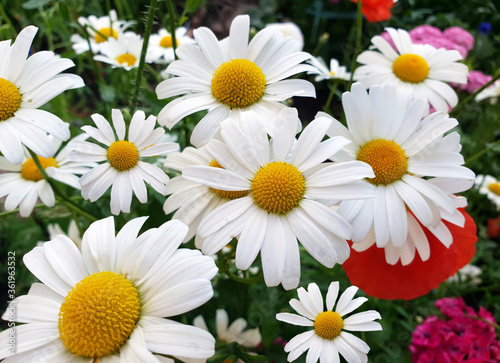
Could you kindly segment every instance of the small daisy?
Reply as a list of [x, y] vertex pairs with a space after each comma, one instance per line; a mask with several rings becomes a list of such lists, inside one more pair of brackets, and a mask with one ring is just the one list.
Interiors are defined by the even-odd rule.
[[433, 232], [443, 244], [449, 247], [453, 240], [442, 219], [460, 226], [464, 226], [464, 217], [456, 208], [467, 206], [465, 198], [452, 195], [468, 189], [472, 186], [475, 175], [471, 170], [463, 166], [464, 160], [461, 153], [460, 136], [455, 132], [443, 135], [459, 123], [444, 113], [434, 113], [427, 116], [428, 104], [424, 99], [412, 99], [408, 94], [399, 94], [399, 87], [392, 85], [370, 87], [369, 95], [361, 84], [355, 82], [350, 92], [345, 92], [342, 98], [348, 129], [334, 119], [328, 135], [341, 135], [352, 141], [333, 157], [334, 161], [359, 160], [367, 163], [374, 169], [375, 177], [367, 180], [377, 189], [375, 199], [342, 202], [338, 210], [353, 226], [353, 248], [361, 252], [374, 244], [380, 248], [385, 248], [387, 263], [394, 264], [401, 260], [407, 266], [418, 252], [424, 261], [429, 258], [429, 245], [419, 223]]
[[[162, 28], [155, 34], [151, 34], [148, 46], [148, 57], [151, 62], [162, 64], [171, 63], [175, 58], [172, 35], [166, 29]], [[190, 37], [186, 35], [187, 28], [183, 27], [180, 27], [175, 30], [176, 48], [183, 44], [194, 43], [194, 40]]]
[[498, 211], [500, 208], [500, 183], [498, 179], [490, 175], [477, 175], [475, 182], [475, 187], [478, 188], [480, 194], [485, 194], [492, 203], [496, 205]]
[[[201, 329], [165, 318], [183, 314], [196, 308], [208, 301], [213, 295], [211, 280], [216, 274], [218, 269], [212, 259], [195, 250], [178, 249], [188, 229], [181, 221], [169, 221], [138, 236], [139, 231], [148, 217], [136, 218], [127, 223], [116, 236], [113, 216], [92, 223], [83, 236], [81, 251], [68, 237], [60, 235], [27, 253], [23, 259], [26, 266], [41, 282], [33, 284], [27, 295], [19, 296], [11, 303], [16, 311], [16, 321], [26, 323], [0, 332], [0, 339], [7, 341], [8, 335], [14, 333], [17, 339], [15, 356], [10, 356], [5, 343], [0, 348], [0, 359], [7, 358], [2, 362], [78, 362], [82, 363], [103, 362], [159, 362], [163, 360], [163, 355], [174, 356], [182, 361], [204, 360], [214, 354], [215, 339], [208, 333]], [[8, 319], [8, 309], [1, 318]]]
[[[309, 81], [298, 79], [284, 79], [298, 73], [311, 70], [312, 66], [300, 63], [310, 58], [310, 54], [298, 51], [296, 42], [290, 38], [284, 38], [282, 33], [272, 29], [263, 29], [248, 43], [250, 19], [247, 15], [236, 16], [231, 25], [229, 37], [219, 42], [213, 32], [207, 28], [203, 27], [194, 30], [194, 35], [197, 45], [191, 44], [182, 45], [176, 50], [179, 60], [172, 62], [166, 70], [175, 77], [162, 81], [157, 87], [156, 92], [159, 99], [183, 95], [167, 104], [158, 115], [158, 122], [162, 125], [171, 128], [186, 116], [202, 110], [208, 110], [208, 114], [197, 124], [191, 136], [191, 143], [198, 148], [204, 145], [216, 134], [222, 121], [230, 116], [237, 121], [242, 110], [253, 110], [272, 120], [285, 105], [280, 102], [295, 96], [315, 97], [315, 89]], [[266, 130], [272, 134], [273, 124], [265, 124]]]
[[479, 102], [485, 99], [489, 98], [490, 100], [490, 104], [495, 105], [498, 101], [499, 96], [500, 98], [500, 80], [496, 80], [495, 83], [485, 89], [478, 94], [477, 94], [475, 98], [476, 102]]
[[480, 267], [471, 264], [467, 264], [462, 268], [454, 275], [448, 278], [447, 282], [452, 283], [467, 282], [472, 285], [477, 285], [481, 283], [481, 277], [482, 271]]
[[[55, 205], [55, 196], [51, 186], [43, 177], [26, 148], [22, 164], [12, 164], [5, 158], [0, 156], [0, 171], [4, 171], [0, 175], [0, 198], [7, 196], [4, 206], [7, 211], [11, 211], [19, 207], [19, 212], [22, 217], [28, 217], [31, 213], [39, 198], [46, 206], [51, 207]], [[38, 156], [41, 164], [51, 178], [71, 186], [76, 189], [80, 189], [79, 178], [76, 174], [80, 175], [86, 172], [96, 164], [92, 162], [76, 162], [68, 161], [67, 157], [71, 149], [71, 142], [58, 152], [62, 142], [51, 136], [48, 136], [52, 143], [53, 150], [52, 155], [48, 158]], [[73, 140], [84, 140], [80, 137]]]
[[329, 268], [346, 260], [349, 255], [349, 248], [346, 241], [351, 235], [351, 226], [334, 211], [320, 201], [326, 201], [370, 198], [374, 196], [372, 185], [361, 179], [375, 175], [366, 163], [358, 161], [343, 163], [322, 163], [329, 157], [341, 149], [348, 141], [341, 136], [322, 141], [332, 121], [324, 117], [315, 118], [304, 130], [295, 144], [295, 124], [298, 119], [297, 109], [285, 108], [278, 116], [276, 123], [276, 132], [270, 144], [260, 115], [250, 112], [241, 116], [251, 120], [242, 119], [242, 129], [231, 118], [221, 124], [221, 137], [223, 141], [212, 140], [205, 149], [222, 168], [203, 165], [186, 166], [183, 170], [183, 178], [222, 191], [239, 192], [242, 196], [225, 203], [208, 214], [200, 223], [197, 233], [204, 239], [202, 247], [203, 254], [212, 255], [228, 244], [234, 236], [238, 238], [235, 257], [235, 266], [242, 270], [248, 269], [260, 252], [264, 277], [267, 286], [276, 286], [281, 283], [285, 289], [296, 288], [300, 279], [300, 258], [297, 239], [317, 261]]
[[[196, 233], [195, 242], [195, 246], [201, 249], [203, 243], [203, 239], [196, 232], [200, 223], [206, 215], [216, 208], [231, 200], [247, 195], [249, 192], [230, 191], [218, 190], [199, 183], [190, 181], [185, 179], [181, 175], [173, 178], [167, 186], [167, 194], [171, 194], [166, 200], [163, 207], [165, 213], [169, 214], [176, 210], [171, 219], [178, 219], [190, 227], [185, 242], [189, 241]], [[204, 148], [196, 149], [191, 147], [187, 147], [180, 153], [173, 153], [167, 156], [164, 167], [182, 172], [185, 167], [192, 165], [200, 165], [216, 167], [222, 168], [207, 152]]]
[[[143, 111], [136, 111], [127, 130], [121, 111], [113, 108], [112, 117], [114, 132], [109, 122], [103, 116], [96, 114], [91, 116], [97, 128], [90, 126], [81, 127], [86, 133], [104, 146], [104, 148], [94, 143], [86, 142], [76, 142], [72, 144], [74, 152], [69, 155], [70, 160], [102, 162], [96, 167], [84, 174], [80, 179], [83, 197], [93, 202], [100, 198], [111, 185], [111, 212], [116, 215], [121, 212], [129, 213], [133, 193], [141, 203], [146, 203], [148, 198], [145, 182], [162, 195], [167, 195], [166, 185], [169, 181], [168, 176], [158, 167], [148, 162], [140, 160], [141, 158], [158, 156], [177, 151], [179, 147], [177, 143], [157, 143], [164, 133], [163, 128], [155, 128], [156, 120], [155, 116], [149, 116], [147, 120]], [[127, 139], [124, 137], [128, 131]]]
[[[245, 319], [241, 318], [237, 319], [229, 325], [229, 318], [225, 309], [216, 309], [216, 339], [229, 343], [234, 342], [249, 348], [257, 347], [261, 341], [261, 335], [258, 328], [250, 329], [245, 330], [247, 323]], [[209, 332], [208, 328], [202, 315], [194, 318], [193, 325]]]
[[118, 20], [117, 14], [115, 10], [110, 10], [109, 15], [97, 18], [96, 16], [92, 15], [87, 18], [79, 16], [78, 21], [83, 28], [88, 32], [89, 40], [77, 34], [71, 35], [71, 40], [73, 43], [72, 47], [78, 55], [89, 50], [89, 42], [93, 53], [98, 53], [102, 45], [107, 42], [110, 38], [118, 39], [119, 35], [123, 33], [126, 29], [134, 23], [133, 21], [126, 21]]
[[62, 58], [49, 51], [42, 51], [34, 54], [27, 58], [30, 51], [32, 42], [38, 29], [33, 26], [28, 26], [21, 31], [12, 46], [10, 40], [0, 41], [0, 107], [0, 151], [7, 160], [14, 164], [20, 164], [23, 160], [24, 154], [23, 145], [44, 158], [49, 158], [53, 156], [52, 143], [48, 137], [47, 133], [52, 135], [64, 141], [70, 138], [69, 124], [64, 122], [58, 117], [46, 111], [37, 109], [67, 89], [82, 88], [84, 84], [81, 77], [71, 74], [60, 74], [63, 71], [75, 65], [71, 60]]
[[357, 313], [344, 319], [344, 315], [349, 314], [368, 300], [364, 297], [353, 298], [359, 288], [352, 286], [346, 289], [339, 299], [335, 311], [333, 310], [339, 291], [339, 282], [332, 282], [329, 286], [326, 298], [326, 312], [324, 308], [324, 304], [320, 289], [315, 283], [309, 283], [307, 291], [302, 287], [297, 290], [299, 299], [290, 299], [290, 306], [301, 315], [289, 313], [278, 313], [275, 319], [295, 325], [315, 327], [314, 329], [300, 334], [291, 339], [285, 346], [285, 352], [290, 352], [287, 358], [290, 363], [295, 360], [308, 350], [306, 359], [308, 363], [316, 363], [319, 359], [320, 363], [340, 362], [339, 353], [345, 358], [348, 363], [359, 363], [368, 361], [367, 354], [371, 348], [363, 340], [346, 331], [378, 331], [383, 329], [380, 323], [373, 321], [381, 318], [380, 314], [374, 310]]
[[94, 55], [94, 60], [106, 63], [111, 64], [113, 68], [123, 68], [128, 71], [134, 68], [138, 67], [139, 63], [143, 44], [143, 40], [141, 36], [131, 32], [123, 33], [117, 40], [112, 38], [102, 45], [100, 50], [102, 54]]
[[455, 92], [446, 82], [463, 84], [467, 83], [468, 67], [464, 64], [458, 62], [463, 58], [458, 51], [441, 48], [437, 49], [428, 44], [413, 44], [408, 33], [402, 29], [385, 28], [395, 45], [396, 50], [384, 39], [380, 36], [373, 37], [371, 41], [378, 51], [372, 50], [365, 51], [358, 56], [357, 61], [363, 65], [355, 70], [354, 78], [360, 82], [367, 88], [379, 84], [395, 84], [398, 88], [398, 92], [405, 92], [411, 94], [416, 98], [424, 98], [438, 111], [448, 112], [448, 107], [457, 106], [458, 98]]
[[351, 73], [347, 72], [345, 66], [340, 66], [338, 60], [332, 58], [330, 61], [330, 67], [329, 69], [324, 60], [320, 57], [312, 57], [308, 62], [317, 69], [313, 72], [308, 72], [308, 74], [318, 74], [315, 78], [315, 82], [319, 82], [325, 80], [335, 79], [350, 80], [351, 76]]

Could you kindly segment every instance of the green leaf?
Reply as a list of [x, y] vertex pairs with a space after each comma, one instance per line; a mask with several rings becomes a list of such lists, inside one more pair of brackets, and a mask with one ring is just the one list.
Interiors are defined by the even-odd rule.
[[21, 6], [26, 9], [38, 9], [38, 8], [48, 4], [51, 0], [30, 0], [28, 1]]

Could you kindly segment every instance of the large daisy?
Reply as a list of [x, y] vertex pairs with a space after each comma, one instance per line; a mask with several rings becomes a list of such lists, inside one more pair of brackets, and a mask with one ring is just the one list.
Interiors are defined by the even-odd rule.
[[162, 195], [166, 195], [166, 184], [170, 181], [165, 172], [155, 165], [141, 159], [149, 157], [153, 157], [177, 151], [179, 147], [177, 143], [168, 142], [164, 143], [157, 143], [165, 132], [163, 128], [155, 128], [156, 120], [154, 116], [145, 117], [144, 111], [135, 111], [127, 131], [123, 116], [120, 110], [112, 109], [112, 118], [114, 131], [110, 124], [102, 115], [96, 114], [91, 116], [97, 128], [90, 126], [82, 126], [84, 131], [103, 146], [85, 141], [72, 143], [73, 151], [67, 158], [76, 161], [90, 161], [99, 162], [100, 164], [83, 175], [80, 179], [83, 197], [93, 202], [100, 198], [111, 185], [111, 212], [116, 215], [122, 212], [129, 213], [133, 193], [141, 203], [146, 203], [148, 198], [145, 182]]
[[49, 51], [40, 51], [27, 58], [30, 51], [32, 42], [38, 29], [33, 26], [28, 26], [21, 31], [13, 44], [8, 40], [0, 42], [0, 107], [0, 151], [10, 163], [19, 164], [23, 161], [24, 154], [23, 145], [44, 158], [49, 158], [53, 156], [52, 144], [46, 133], [53, 135], [60, 140], [66, 141], [70, 136], [69, 125], [56, 116], [46, 111], [37, 109], [66, 90], [85, 86], [80, 76], [59, 73], [75, 65], [71, 60], [62, 58]]
[[387, 263], [394, 264], [400, 260], [406, 265], [412, 261], [416, 250], [424, 261], [429, 258], [429, 244], [419, 223], [426, 227], [447, 247], [454, 241], [443, 220], [459, 226], [464, 226], [464, 216], [456, 209], [467, 205], [466, 199], [452, 195], [469, 189], [474, 183], [474, 173], [462, 165], [464, 161], [460, 153], [461, 148], [459, 135], [455, 132], [443, 136], [458, 123], [446, 114], [437, 112], [426, 116], [429, 104], [423, 99], [413, 99], [409, 96], [398, 92], [399, 88], [393, 85], [371, 87], [369, 95], [361, 84], [355, 83], [351, 91], [343, 94], [342, 101], [349, 129], [333, 119], [329, 135], [341, 135], [352, 141], [339, 153], [334, 156], [332, 160], [359, 160], [368, 163], [374, 169], [375, 177], [367, 180], [376, 188], [376, 199], [342, 202], [338, 210], [353, 226], [353, 248], [361, 251], [376, 243], [377, 248], [385, 248]]
[[386, 28], [387, 31], [395, 45], [396, 50], [384, 39], [380, 36], [373, 37], [371, 41], [376, 50], [366, 50], [358, 56], [357, 62], [364, 64], [355, 70], [354, 77], [367, 88], [377, 84], [393, 84], [397, 86], [399, 92], [406, 92], [417, 98], [424, 98], [438, 111], [448, 112], [449, 107], [457, 106], [458, 98], [455, 92], [446, 82], [463, 84], [467, 83], [468, 68], [465, 64], [459, 63], [462, 57], [458, 51], [441, 48], [437, 49], [428, 44], [413, 44], [408, 33], [402, 29]]
[[[4, 207], [7, 211], [11, 211], [19, 207], [19, 212], [22, 217], [29, 217], [39, 198], [46, 206], [51, 207], [55, 205], [55, 197], [53, 189], [48, 182], [44, 178], [26, 148], [22, 164], [12, 164], [5, 158], [0, 156], [0, 198], [6, 196]], [[76, 162], [68, 161], [67, 157], [71, 150], [71, 143], [59, 150], [62, 142], [54, 137], [48, 136], [52, 143], [53, 152], [49, 158], [38, 156], [41, 164], [51, 178], [60, 182], [67, 184], [76, 189], [80, 189], [79, 178], [77, 175], [83, 174], [96, 165], [92, 162]], [[87, 135], [81, 135], [72, 142], [83, 140]]]
[[[262, 30], [249, 42], [249, 32], [250, 18], [246, 15], [236, 16], [231, 25], [229, 37], [219, 42], [211, 30], [204, 27], [194, 30], [194, 35], [197, 45], [191, 44], [181, 45], [177, 50], [178, 60], [169, 65], [167, 72], [175, 76], [160, 83], [156, 90], [159, 100], [180, 95], [184, 95], [168, 103], [158, 115], [158, 123], [171, 128], [184, 117], [201, 110], [208, 110], [208, 114], [197, 124], [191, 136], [191, 142], [194, 146], [201, 147], [213, 137], [219, 128], [221, 122], [229, 116], [237, 121], [241, 112], [247, 110], [256, 110], [271, 121], [284, 106], [280, 101], [284, 101], [294, 96], [315, 97], [314, 86], [308, 81], [297, 79], [284, 79], [298, 73], [315, 69], [309, 65], [300, 63], [310, 58], [310, 54], [299, 51], [297, 42], [290, 38], [284, 38], [282, 33], [271, 28]], [[272, 121], [264, 126], [271, 134], [273, 126]]]
[[[181, 221], [169, 221], [157, 228], [151, 229], [138, 236], [139, 231], [148, 217], [136, 218], [127, 223], [116, 236], [113, 216], [91, 224], [83, 237], [81, 250], [66, 236], [60, 235], [27, 253], [23, 259], [26, 266], [41, 282], [33, 284], [27, 295], [17, 297], [11, 304], [16, 311], [16, 321], [24, 324], [0, 332], [0, 338], [4, 343], [12, 332], [16, 337], [16, 355], [9, 356], [6, 343], [0, 346], [0, 359], [7, 358], [2, 362], [79, 362], [84, 363], [103, 362], [161, 362], [166, 354], [187, 362], [208, 358], [214, 354], [215, 339], [204, 330], [164, 318], [183, 314], [203, 304], [213, 296], [211, 280], [218, 271], [212, 258], [201, 255], [200, 251], [178, 248], [187, 232], [187, 227]], [[2, 318], [8, 319], [8, 309]]]
[[326, 298], [326, 310], [324, 310], [324, 302], [319, 287], [314, 283], [309, 284], [307, 291], [302, 287], [297, 290], [299, 299], [290, 299], [290, 306], [301, 315], [289, 313], [279, 313], [275, 316], [277, 320], [300, 326], [314, 327], [314, 329], [300, 334], [291, 339], [285, 346], [285, 351], [290, 353], [287, 358], [289, 362], [294, 361], [308, 349], [306, 361], [310, 363], [316, 363], [319, 359], [320, 363], [340, 362], [339, 353], [345, 358], [348, 363], [360, 363], [368, 361], [367, 354], [371, 348], [363, 340], [346, 331], [375, 331], [382, 330], [381, 324], [373, 320], [382, 318], [376, 310], [371, 310], [354, 314], [346, 318], [345, 315], [350, 313], [367, 301], [365, 297], [353, 298], [358, 290], [355, 286], [348, 287], [338, 300], [335, 310], [333, 310], [339, 291], [339, 282], [332, 282], [329, 286]]
[[221, 137], [223, 141], [213, 140], [206, 146], [208, 153], [223, 168], [199, 165], [185, 167], [182, 174], [183, 178], [223, 191], [239, 192], [245, 195], [225, 203], [208, 214], [200, 224], [197, 232], [203, 240], [202, 252], [211, 255], [222, 249], [234, 236], [238, 238], [235, 259], [236, 268], [247, 270], [260, 252], [265, 282], [269, 286], [276, 286], [281, 283], [285, 289], [296, 288], [300, 279], [300, 259], [297, 239], [317, 261], [329, 268], [346, 260], [349, 255], [349, 248], [346, 241], [351, 235], [351, 227], [344, 219], [323, 203], [339, 200], [370, 198], [374, 196], [373, 187], [362, 178], [375, 176], [368, 164], [358, 161], [336, 164], [323, 162], [349, 142], [341, 136], [322, 141], [332, 121], [325, 117], [316, 118], [304, 130], [295, 144], [295, 124], [298, 118], [296, 109], [285, 108], [278, 116], [276, 123], [276, 132], [270, 143], [259, 114], [249, 113], [244, 115], [241, 128], [231, 118], [221, 124]]

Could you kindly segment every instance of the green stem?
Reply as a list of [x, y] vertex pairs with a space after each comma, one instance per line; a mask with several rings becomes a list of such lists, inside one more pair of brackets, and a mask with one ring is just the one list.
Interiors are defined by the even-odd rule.
[[323, 111], [331, 115], [330, 106], [331, 103], [333, 99], [333, 97], [338, 87], [338, 85], [340, 81], [339, 79], [335, 79], [331, 90], [326, 103], [323, 108]]
[[[88, 53], [90, 64], [91, 62], [93, 69], [94, 67], [94, 72], [96, 76], [98, 85], [100, 85], [102, 81], [102, 77], [96, 61], [94, 59], [88, 32], [87, 29], [88, 25], [84, 26], [86, 27], [82, 27], [84, 32], [84, 35], [86, 39], [89, 49]], [[97, 92], [100, 92], [99, 88]]]
[[[0, 213], [0, 218], [16, 214], [20, 212], [20, 210], [19, 209], [15, 209], [15, 210], [3, 212]], [[45, 206], [47, 205], [42, 204], [38, 204], [34, 206], [34, 209], [37, 209], [44, 208], [46, 209], [50, 207]]]
[[45, 180], [47, 181], [60, 201], [71, 211], [73, 211], [79, 214], [92, 221], [92, 222], [97, 220], [97, 218], [85, 211], [75, 204], [64, 195], [54, 183], [41, 164], [37, 154], [32, 151], [33, 150], [28, 149], [29, 152], [35, 164]]
[[230, 271], [226, 271], [226, 275], [233, 280], [240, 283], [249, 284], [253, 284], [259, 282], [263, 280], [263, 276], [262, 269], [257, 276], [250, 278], [243, 278], [238, 276]]
[[357, 0], [357, 20], [356, 25], [357, 31], [356, 40], [356, 44], [351, 65], [351, 75], [347, 89], [349, 91], [353, 82], [354, 72], [356, 68], [357, 58], [361, 48], [362, 32], [362, 2], [361, 0]]
[[500, 331], [500, 325], [498, 325], [492, 322], [478, 316], [473, 316], [469, 314], [465, 313], [465, 315], [472, 318], [483, 322], [491, 326], [495, 329]]
[[176, 28], [176, 13], [172, 0], [167, 0], [166, 2], [170, 20], [170, 32], [172, 39], [172, 47], [174, 52], [174, 56], [177, 61], [177, 59], [176, 51], [177, 45], [175, 32]]
[[499, 144], [500, 144], [500, 139], [492, 143], [487, 147], [475, 154], [470, 157], [465, 161], [464, 166], [467, 166], [474, 161], [479, 158], [493, 148]]
[[13, 38], [16, 38], [17, 36], [17, 32], [15, 28], [7, 15], [4, 8], [3, 4], [0, 4], [0, 17], [4, 19], [6, 22], [8, 26]]
[[141, 85], [143, 72], [149, 40], [152, 31], [157, 5], [157, 0], [151, 0], [150, 6], [148, 14], [147, 23], [144, 36], [142, 49], [141, 52], [141, 56], [138, 68], [136, 80], [135, 85], [135, 90], [132, 96], [130, 103], [130, 112], [133, 116], [136, 107]]
[[450, 114], [450, 115], [454, 115], [458, 112], [457, 111], [464, 107], [464, 105], [468, 103], [471, 100], [475, 99], [476, 96], [485, 89], [491, 85], [499, 79], [500, 79], [500, 71], [498, 71], [490, 81], [474, 92], [469, 95], [465, 98], [454, 108]]

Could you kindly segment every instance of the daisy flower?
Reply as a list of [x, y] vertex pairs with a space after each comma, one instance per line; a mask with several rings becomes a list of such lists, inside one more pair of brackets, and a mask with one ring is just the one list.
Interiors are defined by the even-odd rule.
[[[110, 38], [106, 43], [102, 45], [100, 50], [102, 54], [95, 55], [93, 60], [104, 62], [112, 65], [112, 68], [123, 68], [128, 71], [134, 68], [138, 67], [139, 63], [143, 44], [143, 40], [141, 36], [132, 32], [128, 32], [121, 35], [118, 39]], [[148, 56], [147, 60], [151, 60]]]
[[338, 60], [332, 58], [330, 61], [330, 67], [327, 66], [324, 60], [320, 57], [312, 57], [308, 62], [317, 69], [313, 72], [308, 72], [308, 74], [318, 74], [315, 78], [315, 82], [319, 82], [325, 80], [335, 79], [350, 80], [351, 73], [347, 72], [345, 66], [340, 66]]
[[289, 37], [296, 41], [299, 47], [298, 49], [302, 51], [304, 44], [304, 37], [301, 30], [299, 26], [292, 22], [284, 22], [280, 23], [274, 23], [266, 24], [266, 28], [271, 28], [279, 31], [283, 34], [285, 38]]
[[324, 310], [324, 304], [320, 289], [316, 283], [309, 283], [307, 291], [302, 287], [297, 290], [299, 299], [290, 299], [290, 306], [301, 315], [289, 313], [278, 313], [275, 319], [295, 325], [314, 327], [314, 329], [300, 334], [291, 339], [285, 346], [285, 352], [290, 352], [287, 358], [289, 362], [294, 361], [307, 350], [307, 363], [316, 363], [319, 359], [320, 363], [340, 362], [339, 353], [350, 363], [368, 362], [367, 354], [371, 348], [363, 340], [346, 331], [375, 331], [382, 330], [380, 323], [373, 321], [381, 318], [380, 314], [374, 310], [357, 313], [345, 318], [344, 316], [352, 312], [369, 299], [363, 297], [353, 298], [359, 288], [351, 286], [341, 294], [334, 312], [333, 308], [339, 294], [339, 282], [330, 283], [326, 297], [326, 310]]
[[[258, 328], [245, 330], [247, 323], [245, 319], [239, 318], [234, 321], [229, 325], [229, 318], [225, 309], [216, 309], [216, 331], [217, 333], [216, 338], [228, 343], [235, 342], [246, 347], [253, 348], [258, 346], [261, 341], [261, 335]], [[208, 328], [202, 315], [195, 317], [193, 325], [209, 332]]]
[[38, 108], [66, 90], [85, 86], [82, 78], [72, 74], [59, 74], [65, 70], [75, 65], [71, 60], [62, 58], [49, 51], [38, 52], [27, 58], [34, 38], [38, 28], [29, 25], [21, 31], [13, 44], [8, 40], [0, 42], [0, 107], [0, 151], [7, 160], [14, 164], [20, 164], [23, 160], [24, 154], [23, 145], [44, 158], [52, 158], [54, 150], [47, 133], [52, 135], [61, 140], [66, 141], [70, 136], [69, 125], [53, 114]]
[[128, 21], [118, 20], [117, 14], [115, 10], [110, 10], [109, 15], [97, 18], [94, 14], [87, 18], [79, 16], [78, 21], [83, 28], [87, 31], [89, 39], [88, 40], [78, 34], [73, 34], [70, 39], [73, 43], [72, 47], [78, 55], [89, 50], [89, 43], [93, 53], [98, 53], [102, 45], [106, 43], [110, 38], [118, 39], [119, 35], [123, 33], [126, 29], [134, 23], [133, 21]]
[[500, 80], [496, 80], [493, 84], [482, 91], [478, 94], [477, 94], [475, 98], [476, 102], [479, 102], [485, 99], [490, 98], [490, 104], [495, 105], [498, 101], [499, 96], [500, 98]]
[[[167, 71], [175, 77], [162, 81], [156, 88], [157, 98], [162, 99], [183, 95], [167, 104], [158, 115], [158, 122], [162, 125], [171, 128], [186, 116], [202, 110], [208, 110], [208, 114], [196, 125], [191, 136], [191, 143], [198, 148], [204, 145], [216, 134], [222, 121], [230, 116], [237, 122], [242, 111], [253, 110], [272, 120], [285, 105], [280, 103], [294, 96], [315, 97], [314, 85], [305, 80], [284, 78], [313, 69], [310, 65], [300, 63], [310, 58], [310, 54], [298, 50], [297, 42], [290, 38], [284, 38], [282, 33], [272, 29], [263, 29], [248, 43], [250, 19], [247, 15], [236, 16], [231, 25], [229, 37], [219, 42], [213, 32], [207, 28], [203, 27], [194, 30], [194, 37], [198, 45], [182, 44], [176, 51], [179, 59], [168, 66]], [[265, 125], [267, 131], [272, 134], [273, 122]]]
[[[81, 242], [82, 238], [79, 231], [76, 221], [72, 218], [69, 223], [67, 232], [64, 231], [60, 225], [60, 224], [55, 223], [47, 225], [47, 230], [50, 240], [54, 239], [58, 235], [64, 235], [70, 238], [75, 244], [79, 248], [81, 248]], [[39, 242], [38, 245], [42, 245], [46, 242]]]
[[357, 62], [364, 64], [355, 70], [354, 78], [360, 82], [367, 88], [377, 84], [395, 84], [398, 88], [398, 92], [405, 92], [411, 94], [416, 98], [424, 98], [438, 111], [448, 112], [448, 107], [457, 106], [458, 98], [455, 92], [446, 82], [463, 84], [467, 83], [468, 67], [464, 64], [458, 62], [463, 58], [458, 51], [441, 48], [437, 49], [428, 44], [413, 44], [408, 33], [402, 29], [385, 28], [395, 45], [396, 50], [384, 39], [380, 36], [375, 36], [371, 40], [376, 50], [365, 51], [358, 56]]
[[500, 183], [497, 178], [490, 175], [477, 175], [475, 182], [475, 186], [478, 190], [480, 194], [486, 195], [489, 200], [497, 207], [497, 210], [500, 210]]
[[[171, 195], [166, 200], [163, 207], [165, 214], [169, 214], [176, 211], [172, 217], [174, 219], [178, 219], [189, 226], [189, 231], [184, 242], [188, 241], [195, 236], [195, 246], [201, 249], [203, 239], [196, 232], [200, 223], [206, 215], [216, 208], [231, 200], [247, 195], [248, 191], [232, 191], [218, 190], [205, 185], [187, 180], [180, 175], [173, 178], [167, 186], [167, 195]], [[164, 167], [182, 172], [185, 167], [192, 165], [199, 165], [217, 167], [222, 168], [208, 153], [204, 148], [196, 149], [191, 147], [187, 147], [180, 153], [173, 153], [167, 156]]]
[[[31, 213], [39, 198], [46, 206], [51, 207], [55, 205], [55, 196], [51, 186], [43, 177], [27, 150], [25, 148], [24, 159], [21, 164], [12, 164], [5, 158], [0, 156], [0, 172], [0, 198], [7, 196], [4, 206], [7, 211], [11, 211], [19, 207], [19, 212], [22, 217], [28, 217]], [[80, 189], [79, 178], [76, 174], [80, 175], [86, 172], [96, 164], [92, 162], [73, 162], [68, 160], [67, 157], [71, 150], [71, 143], [70, 143], [57, 152], [63, 142], [51, 136], [49, 136], [52, 148], [52, 153], [49, 158], [38, 156], [41, 164], [51, 178], [60, 182], [67, 184], [76, 189]], [[83, 139], [83, 137], [75, 138], [73, 142]]]
[[235, 256], [235, 266], [242, 270], [248, 269], [260, 252], [264, 277], [267, 286], [276, 286], [281, 283], [285, 289], [296, 288], [300, 279], [300, 259], [297, 239], [317, 261], [329, 268], [346, 260], [349, 254], [349, 248], [346, 241], [351, 235], [351, 226], [334, 211], [320, 201], [370, 198], [374, 196], [373, 187], [362, 178], [374, 176], [370, 167], [361, 161], [333, 164], [323, 162], [349, 142], [341, 136], [322, 141], [332, 121], [324, 117], [316, 118], [304, 129], [295, 145], [295, 123], [298, 118], [297, 110], [286, 108], [277, 117], [275, 134], [270, 144], [260, 115], [253, 113], [244, 113], [242, 123], [242, 129], [231, 118], [221, 124], [221, 136], [223, 141], [212, 140], [205, 149], [222, 168], [202, 165], [184, 166], [182, 178], [222, 191], [239, 192], [241, 197], [228, 201], [208, 214], [200, 223], [197, 233], [203, 238], [202, 253], [212, 255], [228, 244], [234, 236], [238, 238]]
[[445, 113], [434, 113], [427, 116], [428, 104], [424, 99], [412, 99], [408, 94], [399, 94], [399, 87], [392, 85], [370, 87], [369, 95], [361, 84], [355, 83], [350, 92], [345, 92], [342, 98], [348, 129], [334, 119], [328, 135], [341, 135], [352, 141], [339, 153], [333, 157], [333, 161], [350, 160], [359, 160], [367, 163], [374, 169], [375, 177], [367, 180], [376, 188], [376, 198], [356, 201], [343, 201], [338, 210], [353, 226], [353, 248], [361, 251], [376, 243], [377, 248], [385, 248], [387, 263], [394, 264], [400, 260], [405, 265], [410, 264], [417, 251], [424, 261], [429, 257], [429, 246], [419, 222], [434, 233], [443, 244], [449, 247], [453, 240], [442, 219], [459, 226], [464, 226], [464, 216], [456, 209], [467, 205], [465, 198], [452, 195], [472, 187], [475, 175], [471, 170], [463, 166], [464, 160], [461, 153], [460, 136], [455, 132], [443, 135], [459, 123]]
[[[212, 259], [195, 250], [178, 249], [188, 229], [181, 221], [169, 221], [138, 236], [139, 231], [148, 217], [136, 218], [127, 223], [116, 236], [113, 216], [91, 224], [83, 236], [81, 251], [68, 237], [60, 235], [27, 253], [23, 259], [26, 266], [41, 282], [33, 284], [27, 295], [18, 297], [10, 303], [16, 310], [16, 321], [24, 324], [0, 332], [0, 338], [7, 342], [8, 334], [14, 333], [17, 338], [15, 355], [10, 357], [5, 343], [0, 350], [0, 359], [6, 358], [3, 362], [115, 362], [161, 362], [164, 355], [174, 356], [183, 361], [208, 358], [214, 354], [215, 339], [204, 330], [168, 319], [164, 319], [188, 312], [210, 300], [213, 295], [211, 280], [216, 274], [218, 269]], [[8, 319], [8, 309], [1, 318]]]
[[[151, 62], [163, 64], [172, 62], [175, 58], [172, 35], [166, 29], [162, 28], [155, 34], [151, 34], [148, 46], [148, 57]], [[194, 43], [194, 40], [190, 37], [186, 35], [187, 28], [183, 27], [180, 27], [175, 30], [176, 48], [183, 44]]]
[[129, 213], [133, 193], [142, 204], [146, 203], [148, 198], [145, 182], [162, 195], [167, 195], [166, 185], [170, 180], [163, 170], [152, 164], [140, 159], [162, 155], [178, 150], [178, 144], [169, 142], [165, 143], [157, 143], [164, 133], [163, 128], [155, 128], [156, 120], [155, 116], [149, 116], [147, 120], [143, 111], [136, 111], [127, 130], [121, 111], [113, 108], [112, 113], [112, 120], [115, 134], [110, 124], [103, 116], [96, 114], [91, 116], [97, 128], [90, 126], [83, 126], [82, 130], [105, 147], [85, 141], [72, 143], [73, 152], [69, 156], [70, 160], [100, 162], [98, 166], [84, 174], [80, 179], [83, 197], [93, 202], [100, 198], [111, 185], [111, 212], [116, 215], [121, 212]]

